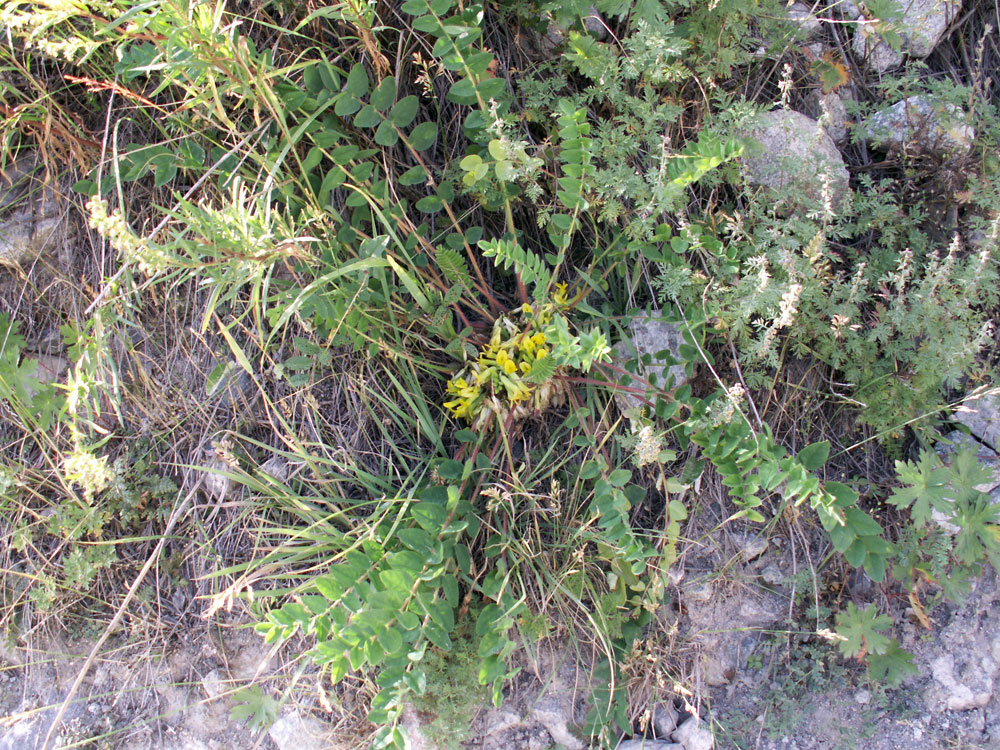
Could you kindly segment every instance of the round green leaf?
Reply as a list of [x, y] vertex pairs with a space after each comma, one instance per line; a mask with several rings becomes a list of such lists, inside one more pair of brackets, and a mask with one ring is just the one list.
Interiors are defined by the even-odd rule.
[[437, 125], [432, 122], [423, 122], [414, 127], [409, 136], [409, 140], [412, 147], [418, 151], [423, 151], [433, 145], [437, 138]]
[[355, 64], [352, 68], [348, 76], [345, 88], [346, 93], [354, 97], [359, 98], [364, 96], [368, 93], [370, 86], [368, 75], [362, 64]]
[[427, 174], [423, 167], [417, 165], [408, 170], [399, 177], [398, 181], [401, 185], [408, 186], [419, 184], [425, 182], [427, 178]]
[[391, 147], [398, 143], [399, 137], [397, 132], [391, 120], [385, 120], [380, 124], [375, 133], [375, 141], [380, 145], [386, 147]]
[[417, 210], [426, 213], [434, 213], [441, 210], [443, 206], [443, 202], [435, 194], [421, 199], [416, 203]]
[[410, 95], [397, 102], [392, 108], [389, 114], [389, 118], [401, 129], [410, 125], [415, 117], [419, 106], [419, 101], [416, 96]]
[[380, 643], [386, 654], [395, 654], [401, 651], [403, 647], [403, 639], [400, 633], [391, 627], [379, 632], [378, 637]]
[[372, 105], [365, 105], [354, 117], [354, 126], [367, 129], [376, 127], [382, 122], [382, 118], [377, 111]]
[[396, 82], [393, 76], [389, 76], [383, 80], [377, 88], [372, 94], [370, 98], [371, 105], [381, 112], [384, 112], [390, 108], [395, 100], [396, 92]]

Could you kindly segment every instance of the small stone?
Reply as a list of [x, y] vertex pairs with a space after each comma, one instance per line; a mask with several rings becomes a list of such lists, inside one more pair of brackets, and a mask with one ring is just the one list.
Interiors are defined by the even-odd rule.
[[870, 702], [871, 695], [870, 691], [862, 689], [856, 692], [854, 696], [854, 701], [860, 705], [866, 705]]
[[[32, 357], [27, 357], [28, 361], [35, 360], [37, 364], [34, 373], [35, 377], [40, 385], [59, 381], [69, 368], [70, 363], [65, 357], [45, 354], [39, 354]], [[25, 388], [30, 396], [35, 396], [36, 390], [31, 383], [25, 383]]]
[[927, 96], [917, 95], [901, 100], [886, 110], [875, 114], [865, 123], [865, 135], [872, 143], [873, 147], [884, 150], [912, 146], [928, 153], [955, 154], [968, 152], [975, 137], [975, 131], [967, 122], [968, 118], [959, 106], [948, 103], [938, 102]]
[[711, 582], [703, 581], [695, 581], [690, 584], [683, 591], [685, 599], [694, 602], [706, 603], [710, 601], [714, 593], [714, 588]]
[[[618, 343], [615, 348], [616, 356], [620, 364], [631, 359], [639, 359], [648, 354], [651, 358], [651, 364], [647, 367], [640, 362], [636, 371], [636, 377], [651, 380], [656, 379], [655, 387], [664, 388], [672, 377], [672, 387], [677, 388], [687, 380], [684, 366], [680, 364], [667, 365], [657, 358], [658, 352], [665, 351], [676, 360], [680, 360], [680, 347], [684, 340], [681, 326], [660, 320], [643, 312], [633, 318], [629, 326], [631, 337]], [[629, 409], [638, 409], [644, 405], [637, 394], [617, 390], [615, 394], [616, 401], [623, 412]], [[633, 377], [628, 387], [641, 389], [646, 386]]]
[[672, 738], [675, 742], [679, 742], [685, 750], [712, 750], [714, 746], [714, 738], [711, 732], [701, 726], [698, 718], [693, 716], [688, 719], [673, 733]]
[[0, 223], [0, 263], [15, 266], [29, 264], [41, 256], [55, 250], [63, 249], [69, 238], [68, 207], [53, 187], [45, 182], [37, 154], [30, 152], [11, 163], [0, 175], [0, 215], [3, 219]]
[[741, 158], [747, 182], [752, 186], [764, 188], [776, 202], [777, 209], [786, 215], [798, 211], [822, 211], [828, 199], [834, 212], [843, 208], [850, 196], [849, 176], [841, 154], [827, 132], [814, 120], [800, 113], [784, 109], [764, 113], [744, 135], [757, 142], [756, 148], [752, 148]]
[[206, 458], [202, 465], [202, 489], [209, 499], [224, 503], [235, 490], [236, 483], [229, 475], [238, 471], [239, 465], [226, 440], [224, 440], [219, 442], [213, 442], [210, 449], [206, 451]]
[[761, 536], [746, 535], [741, 539], [737, 540], [740, 545], [740, 555], [745, 562], [749, 562], [761, 556], [767, 550], [769, 543], [767, 539]]
[[531, 718], [543, 726], [555, 742], [560, 744], [569, 750], [585, 750], [585, 744], [571, 734], [568, 725], [572, 720], [572, 704], [568, 708], [560, 706], [558, 701], [549, 700], [542, 706], [536, 706], [531, 713]]
[[208, 391], [208, 398], [219, 398], [218, 406], [223, 409], [246, 403], [254, 388], [254, 380], [246, 370], [233, 360], [225, 363], [223, 368]]
[[617, 750], [685, 750], [684, 746], [680, 744], [667, 742], [659, 740], [637, 739], [633, 739], [624, 741], [617, 746]]
[[770, 563], [760, 573], [761, 579], [767, 584], [771, 586], [777, 586], [783, 584], [786, 578], [785, 574], [777, 564]]
[[829, 10], [836, 12], [843, 18], [847, 20], [856, 20], [862, 17], [862, 12], [853, 0], [832, 0], [829, 4]]
[[207, 496], [211, 499], [221, 502], [225, 501], [234, 490], [234, 481], [223, 473], [232, 472], [232, 467], [224, 461], [218, 458], [210, 458], [202, 466], [204, 471], [202, 488]]
[[259, 468], [261, 472], [271, 477], [280, 483], [286, 482], [290, 473], [290, 468], [288, 462], [281, 456], [275, 455], [266, 460]]
[[660, 738], [668, 738], [677, 729], [678, 712], [672, 703], [666, 702], [662, 702], [654, 705], [651, 713], [652, 715], [651, 720], [655, 735]]

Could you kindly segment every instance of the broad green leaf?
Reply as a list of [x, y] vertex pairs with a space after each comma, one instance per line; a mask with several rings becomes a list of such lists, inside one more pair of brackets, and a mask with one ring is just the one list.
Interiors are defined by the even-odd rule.
[[409, 136], [409, 140], [413, 148], [418, 151], [423, 151], [432, 146], [435, 142], [437, 138], [437, 127], [436, 123], [430, 122], [423, 122], [414, 127]]
[[383, 80], [372, 94], [370, 98], [370, 104], [380, 112], [384, 112], [390, 108], [395, 100], [396, 92], [396, 82], [394, 77], [388, 76]]
[[809, 471], [817, 471], [825, 464], [829, 456], [830, 450], [830, 445], [829, 441], [821, 441], [807, 446], [800, 451], [796, 457], [801, 464]]
[[419, 101], [416, 96], [410, 95], [397, 102], [392, 108], [389, 114], [389, 118], [398, 128], [402, 129], [408, 127], [414, 119], [417, 113], [419, 106]]
[[382, 118], [373, 106], [367, 105], [360, 109], [354, 118], [354, 125], [360, 128], [367, 129], [374, 128], [382, 122]]
[[344, 90], [348, 94], [356, 98], [361, 98], [368, 94], [370, 85], [368, 75], [362, 64], [359, 63], [354, 65], [349, 73]]
[[399, 184], [406, 186], [410, 186], [425, 183], [427, 178], [427, 174], [423, 167], [418, 165], [409, 169], [400, 176], [398, 180]]
[[375, 133], [374, 140], [380, 145], [388, 148], [396, 145], [400, 139], [397, 130], [393, 127], [393, 123], [389, 120], [385, 120], [380, 124]]

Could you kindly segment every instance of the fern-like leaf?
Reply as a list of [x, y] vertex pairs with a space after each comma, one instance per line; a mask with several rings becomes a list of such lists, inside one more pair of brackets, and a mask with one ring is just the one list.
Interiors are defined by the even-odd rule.
[[456, 251], [450, 248], [438, 247], [435, 251], [437, 265], [447, 280], [458, 287], [467, 288], [472, 287], [471, 279], [465, 259]]
[[542, 301], [545, 297], [551, 281], [551, 271], [544, 260], [530, 251], [508, 241], [495, 239], [479, 241], [479, 246], [485, 257], [494, 259], [495, 266], [506, 269], [513, 268], [525, 285], [534, 285], [534, 298], [538, 301]]

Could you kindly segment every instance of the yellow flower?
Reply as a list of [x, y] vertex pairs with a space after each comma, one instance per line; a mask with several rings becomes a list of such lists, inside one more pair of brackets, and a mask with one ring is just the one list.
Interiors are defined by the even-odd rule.
[[566, 305], [568, 301], [567, 294], [568, 284], [560, 282], [556, 284], [556, 289], [553, 293], [552, 298], [555, 303], [561, 306]]

